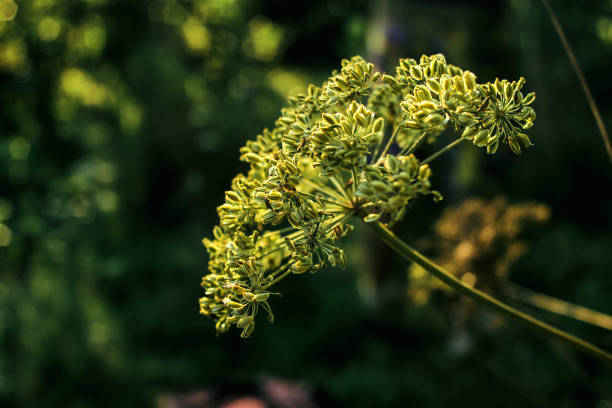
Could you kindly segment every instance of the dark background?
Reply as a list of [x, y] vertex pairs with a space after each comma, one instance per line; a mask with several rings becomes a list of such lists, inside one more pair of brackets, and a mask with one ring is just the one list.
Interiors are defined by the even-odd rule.
[[[199, 283], [208, 261], [201, 241], [217, 222], [216, 210], [233, 176], [246, 168], [238, 159], [238, 148], [275, 120], [288, 95], [305, 90], [308, 83], [320, 84], [343, 59], [358, 54], [376, 61], [381, 70], [393, 71], [398, 58], [443, 52], [450, 62], [475, 72], [481, 81], [527, 77], [527, 91], [536, 90], [537, 125], [529, 132], [535, 145], [517, 158], [507, 148], [491, 157], [468, 145], [435, 162], [435, 184], [446, 196], [440, 205], [422, 199], [395, 230], [410, 243], [428, 234], [443, 209], [469, 197], [506, 196], [510, 202], [535, 201], [551, 206], [552, 219], [529, 237], [529, 251], [511, 267], [511, 280], [530, 288], [612, 314], [612, 220], [611, 195], [612, 167], [578, 81], [541, 2], [529, 0], [493, 2], [451, 1], [380, 2], [341, 0], [297, 2], [231, 0], [0, 0], [0, 39], [0, 405], [27, 407], [161, 406], [165, 395], [211, 389], [222, 398], [254, 392], [260, 379], [270, 376], [306, 385], [320, 406], [500, 406], [611, 407], [612, 373], [600, 363], [484, 310], [478, 320], [458, 329], [449, 300], [435, 296], [427, 305], [414, 307], [405, 300], [406, 264], [359, 228], [346, 245], [350, 268], [287, 279], [279, 287], [284, 296], [272, 300], [277, 322], [271, 325], [261, 319], [251, 340], [241, 340], [236, 332], [217, 337], [212, 322], [198, 314]], [[607, 122], [611, 124], [612, 1], [552, 1]], [[534, 311], [543, 318], [611, 350], [611, 332]], [[13, 1], [19, 6], [16, 16], [11, 16]]]

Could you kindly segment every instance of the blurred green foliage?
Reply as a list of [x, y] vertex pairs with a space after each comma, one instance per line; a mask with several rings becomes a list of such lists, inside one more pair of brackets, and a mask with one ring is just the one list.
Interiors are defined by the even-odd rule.
[[[257, 335], [247, 342], [232, 336], [216, 337], [212, 323], [198, 315], [199, 280], [207, 262], [200, 241], [217, 221], [215, 209], [239, 166], [237, 148], [272, 123], [287, 96], [325, 78], [346, 57], [380, 51], [370, 39], [383, 38], [383, 53], [377, 56], [382, 67], [395, 65], [396, 58], [443, 52], [451, 62], [478, 71], [484, 80], [525, 77], [538, 95], [534, 147], [517, 161], [509, 154], [492, 160], [477, 154], [467, 145], [437, 170], [436, 181], [451, 203], [473, 195], [489, 197], [502, 193], [512, 200], [537, 200], [551, 205], [553, 218], [545, 232], [532, 238], [529, 252], [511, 269], [511, 281], [606, 312], [612, 312], [610, 180], [612, 172], [587, 104], [542, 6], [537, 1], [519, 0], [483, 5], [471, 1], [401, 2], [371, 3], [364, 0], [325, 0], [301, 3], [236, 0], [0, 0], [0, 405], [30, 407], [151, 406], [162, 393], [251, 383], [266, 373], [306, 382], [334, 406], [436, 406], [454, 404], [469, 406], [610, 406], [611, 372], [561, 346], [551, 344], [508, 322], [491, 331], [492, 315], [482, 314], [483, 323], [460, 329], [453, 326], [453, 311], [434, 301], [421, 308], [407, 307], [404, 263], [366, 235], [353, 241], [353, 267], [345, 271], [327, 270], [283, 283], [284, 297], [276, 301], [277, 324], [260, 324]], [[606, 123], [611, 123], [609, 64], [612, 51], [612, 2], [553, 2], [596, 94]], [[397, 227], [400, 235], [410, 240], [428, 233], [444, 205], [415, 207], [412, 218]], [[610, 333], [544, 316], [610, 349]]]

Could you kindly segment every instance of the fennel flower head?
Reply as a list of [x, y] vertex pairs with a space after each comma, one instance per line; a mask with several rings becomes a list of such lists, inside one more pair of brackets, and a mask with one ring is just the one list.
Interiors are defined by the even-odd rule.
[[[215, 319], [217, 332], [222, 333], [237, 325], [243, 338], [253, 334], [256, 314], [263, 308], [269, 320], [274, 320], [270, 302], [275, 294], [273, 286], [289, 275], [316, 272], [325, 266], [344, 267], [346, 260], [340, 242], [354, 227], [347, 222], [352, 218], [392, 225], [404, 217], [411, 202], [420, 196], [429, 196], [436, 202], [443, 196], [431, 187], [429, 162], [461, 142], [470, 142], [492, 154], [504, 143], [516, 154], [532, 143], [524, 131], [533, 125], [536, 113], [530, 105], [535, 99], [535, 93], [524, 95], [521, 90], [526, 80], [510, 81], [497, 79], [491, 83], [478, 83], [475, 74], [447, 63], [443, 55], [438, 54], [414, 59], [401, 59], [394, 75], [382, 75], [360, 56], [342, 61], [342, 66], [320, 87], [310, 85], [306, 93], [292, 96], [271, 130], [267, 129], [240, 149], [240, 159], [250, 164], [249, 173], [236, 175], [218, 211], [220, 222], [213, 230], [213, 237], [202, 240], [209, 255], [208, 273], [201, 280], [205, 295], [199, 299], [200, 313]], [[453, 134], [453, 143], [421, 161], [413, 154], [420, 143], [434, 144], [443, 132]]]

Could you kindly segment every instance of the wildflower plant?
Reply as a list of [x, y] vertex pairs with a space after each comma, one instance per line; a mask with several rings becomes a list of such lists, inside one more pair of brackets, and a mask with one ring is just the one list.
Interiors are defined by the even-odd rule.
[[[274, 319], [270, 304], [275, 296], [274, 286], [289, 275], [317, 272], [325, 266], [344, 267], [346, 260], [341, 244], [343, 238], [353, 230], [351, 220], [360, 219], [370, 224], [383, 240], [405, 257], [417, 263], [431, 263], [400, 240], [388, 229], [403, 218], [414, 201], [420, 197], [440, 201], [443, 195], [432, 187], [430, 162], [461, 143], [471, 143], [492, 155], [505, 144], [516, 154], [532, 144], [525, 131], [534, 125], [535, 112], [531, 105], [536, 97], [534, 93], [523, 94], [524, 79], [478, 83], [476, 74], [447, 63], [443, 55], [439, 54], [414, 59], [401, 59], [394, 75], [382, 74], [360, 56], [345, 60], [321, 87], [310, 85], [305, 93], [289, 98], [289, 106], [283, 109], [273, 128], [267, 129], [240, 149], [240, 159], [250, 165], [248, 172], [235, 177], [222, 205], [218, 209], [220, 224], [214, 228], [212, 239], [205, 238], [203, 242], [209, 254], [209, 273], [202, 278], [204, 296], [200, 298], [200, 312], [214, 319], [218, 333], [227, 332], [233, 325], [241, 330], [241, 337], [249, 337], [253, 332], [258, 313], [262, 308], [270, 321]], [[436, 143], [443, 132], [451, 134], [454, 140], [430, 156], [420, 160], [415, 154], [420, 145]], [[452, 275], [432, 265], [428, 270], [444, 280], [448, 279], [472, 297], [474, 289], [463, 287]]]

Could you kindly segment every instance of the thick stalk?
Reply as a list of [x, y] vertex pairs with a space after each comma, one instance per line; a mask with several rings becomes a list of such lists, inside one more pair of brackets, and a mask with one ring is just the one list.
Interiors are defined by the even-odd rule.
[[441, 280], [455, 290], [471, 298], [477, 302], [488, 306], [503, 314], [511, 317], [555, 339], [562, 340], [583, 351], [607, 363], [612, 365], [612, 354], [594, 345], [539, 320], [508, 305], [475, 288], [470, 287], [402, 241], [391, 231], [381, 223], [371, 223], [370, 225], [383, 240], [387, 244], [399, 254], [405, 258], [417, 264]]

